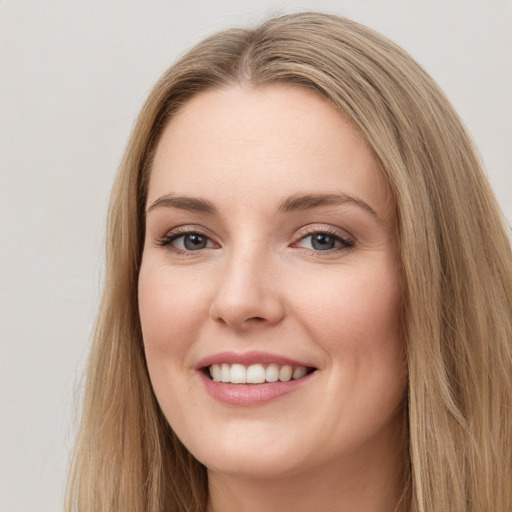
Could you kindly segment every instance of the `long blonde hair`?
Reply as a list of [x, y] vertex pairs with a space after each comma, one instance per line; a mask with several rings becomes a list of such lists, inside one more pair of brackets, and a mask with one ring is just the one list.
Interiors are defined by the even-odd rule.
[[405, 325], [409, 378], [407, 401], [410, 510], [421, 512], [512, 511], [512, 254], [504, 222], [471, 141], [457, 115], [435, 83], [409, 55], [382, 36], [354, 22], [324, 13], [302, 13], [273, 18], [254, 30], [230, 29], [210, 37], [185, 54], [156, 84], [138, 118], [112, 192], [107, 235], [106, 283], [89, 363], [83, 412], [68, 488], [67, 509], [83, 512], [117, 511], [204, 511], [207, 497], [206, 471], [179, 442], [161, 413], [153, 393], [146, 368], [137, 306], [137, 282], [144, 235], [144, 205], [153, 154], [164, 126], [188, 99], [204, 90], [245, 82], [255, 86], [280, 82], [313, 89], [343, 111], [366, 140], [391, 187], [396, 203], [404, 282]]

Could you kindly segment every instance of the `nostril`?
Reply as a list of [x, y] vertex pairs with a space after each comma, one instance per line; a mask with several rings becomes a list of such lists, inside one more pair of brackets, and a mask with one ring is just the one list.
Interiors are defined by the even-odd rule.
[[243, 328], [264, 326], [269, 322], [266, 318], [258, 316], [254, 316], [256, 317], [251, 317], [246, 320], [245, 321], [242, 327]]

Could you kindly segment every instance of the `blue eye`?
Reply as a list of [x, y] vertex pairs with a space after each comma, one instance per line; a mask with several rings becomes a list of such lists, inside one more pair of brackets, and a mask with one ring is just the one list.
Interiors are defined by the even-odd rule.
[[329, 250], [333, 249], [336, 245], [337, 240], [333, 236], [321, 233], [315, 233], [317, 234], [310, 235], [311, 239], [311, 244], [314, 250]]
[[187, 232], [185, 233], [169, 233], [157, 242], [160, 246], [167, 248], [176, 252], [197, 251], [208, 248], [213, 247], [214, 245], [210, 238], [203, 234], [198, 232]]
[[174, 240], [175, 244], [178, 240], [182, 239], [182, 244], [186, 250], [197, 250], [206, 248], [208, 241], [207, 237], [197, 233], [191, 233], [189, 234], [183, 235]]
[[347, 249], [353, 246], [353, 242], [333, 233], [325, 232], [315, 232], [302, 237], [296, 245], [307, 249], [311, 249], [315, 251], [323, 252]]

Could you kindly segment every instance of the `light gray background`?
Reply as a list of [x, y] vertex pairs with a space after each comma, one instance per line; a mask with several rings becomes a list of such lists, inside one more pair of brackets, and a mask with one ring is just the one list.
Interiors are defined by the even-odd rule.
[[384, 33], [408, 50], [440, 83], [467, 124], [483, 156], [493, 186], [508, 220], [512, 220], [512, 0], [351, 0], [298, 2], [245, 0], [241, 1], [87, 0], [61, 1], [0, 0], [0, 491], [0, 512], [42, 512], [60, 510], [74, 431], [75, 402], [87, 353], [101, 286], [105, 214], [110, 187], [137, 112], [155, 80], [179, 54], [201, 38], [228, 25], [254, 24], [273, 13], [312, 9], [325, 10], [353, 18]]

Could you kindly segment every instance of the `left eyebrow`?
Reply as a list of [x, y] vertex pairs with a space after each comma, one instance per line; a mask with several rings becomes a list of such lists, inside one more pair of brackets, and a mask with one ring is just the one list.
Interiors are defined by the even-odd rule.
[[278, 207], [278, 212], [288, 212], [303, 211], [328, 206], [337, 205], [352, 204], [361, 208], [370, 214], [379, 221], [379, 217], [374, 209], [367, 203], [361, 199], [342, 193], [338, 194], [295, 194], [282, 201]]

